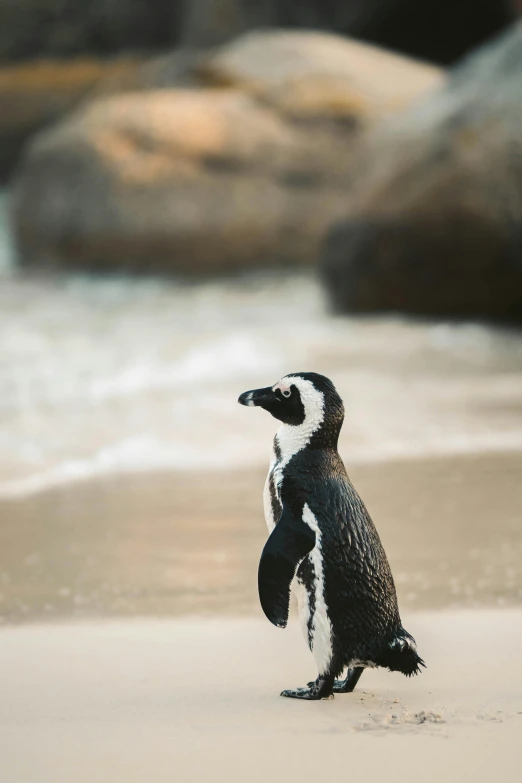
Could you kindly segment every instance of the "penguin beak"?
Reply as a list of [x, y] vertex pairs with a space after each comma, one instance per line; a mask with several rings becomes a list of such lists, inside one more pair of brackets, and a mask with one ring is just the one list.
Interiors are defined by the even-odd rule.
[[240, 404], [251, 407], [258, 406], [263, 406], [273, 401], [276, 396], [271, 387], [267, 387], [260, 389], [247, 391], [239, 396], [238, 401]]

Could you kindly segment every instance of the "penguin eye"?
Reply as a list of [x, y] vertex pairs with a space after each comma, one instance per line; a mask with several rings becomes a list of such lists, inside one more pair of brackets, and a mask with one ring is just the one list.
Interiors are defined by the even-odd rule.
[[291, 395], [291, 390], [285, 390], [281, 392], [285, 398], [289, 398]]

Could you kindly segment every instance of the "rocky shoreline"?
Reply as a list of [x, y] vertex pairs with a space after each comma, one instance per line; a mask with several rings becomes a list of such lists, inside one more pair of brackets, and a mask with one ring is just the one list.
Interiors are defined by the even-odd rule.
[[154, 80], [150, 66], [139, 90], [140, 75], [133, 77], [136, 88], [99, 96], [87, 101], [62, 122], [37, 136], [25, 151], [15, 177], [13, 223], [20, 262], [25, 265], [172, 273], [205, 274], [252, 267], [315, 264], [321, 240], [332, 221], [344, 215], [355, 143], [365, 129], [443, 81], [440, 69], [329, 34], [276, 31], [250, 34], [181, 68], [178, 57], [157, 69]]
[[49, 62], [0, 70], [0, 100], [6, 107], [0, 155], [8, 167], [22, 148], [13, 178], [12, 227], [18, 262], [26, 269], [74, 269], [172, 275], [206, 276], [266, 267], [318, 266], [333, 306], [340, 312], [401, 312], [430, 317], [471, 318], [518, 322], [522, 320], [522, 277], [518, 242], [522, 220], [522, 173], [519, 162], [522, 21], [448, 70], [333, 33], [275, 29], [249, 32], [213, 48], [180, 48], [162, 56], [78, 61], [74, 66]]

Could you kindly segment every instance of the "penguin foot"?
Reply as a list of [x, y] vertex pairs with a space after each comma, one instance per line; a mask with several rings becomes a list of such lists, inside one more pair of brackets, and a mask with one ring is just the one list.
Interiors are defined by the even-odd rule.
[[354, 691], [355, 685], [347, 685], [346, 680], [336, 680], [334, 684], [333, 689], [334, 693], [350, 693]]
[[316, 689], [310, 688], [298, 688], [293, 690], [289, 689], [282, 691], [280, 695], [284, 697], [306, 700], [328, 700], [333, 699], [333, 693], [323, 696]]
[[364, 667], [355, 667], [355, 668], [347, 670], [347, 674], [345, 680], [339, 680], [334, 683], [333, 689], [334, 693], [351, 693], [355, 688], [364, 670]]
[[[364, 667], [356, 667], [348, 670], [344, 680], [336, 680], [333, 684], [333, 693], [351, 693], [355, 688], [364, 670]], [[315, 682], [309, 682], [308, 687], [310, 688], [315, 685]]]
[[316, 681], [310, 682], [306, 688], [289, 689], [281, 692], [281, 696], [291, 698], [306, 700], [325, 700], [333, 698], [332, 685], [333, 687], [333, 678], [328, 677], [328, 678], [319, 677]]

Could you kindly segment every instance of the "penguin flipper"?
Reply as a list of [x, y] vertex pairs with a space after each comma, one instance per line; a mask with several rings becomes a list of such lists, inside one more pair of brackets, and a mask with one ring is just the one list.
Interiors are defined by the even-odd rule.
[[265, 614], [272, 624], [282, 628], [286, 627], [288, 619], [291, 585], [298, 567], [300, 563], [315, 546], [315, 534], [303, 520], [295, 516], [287, 506], [283, 504], [283, 510], [280, 518], [266, 543], [261, 556], [258, 573], [258, 586], [261, 605]]

